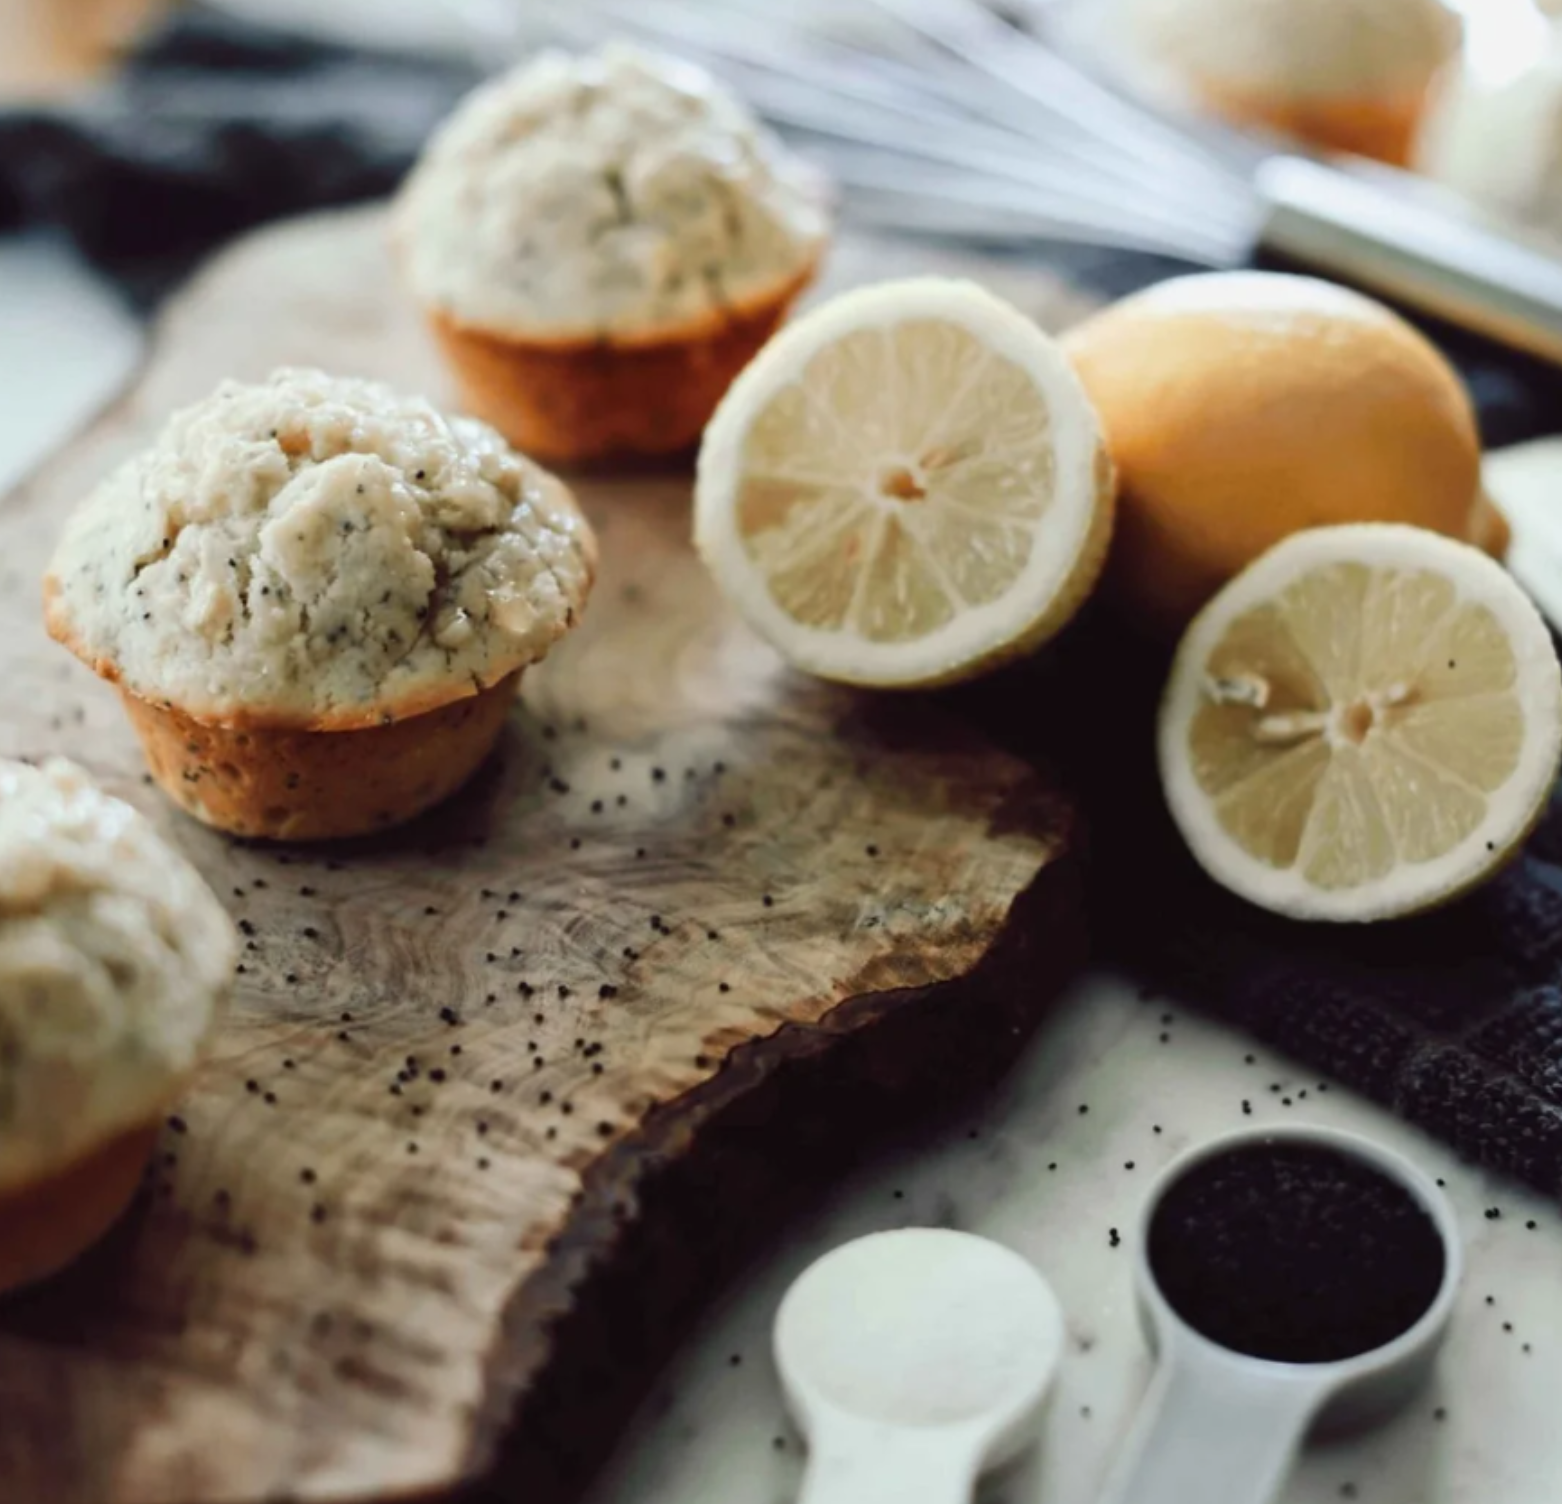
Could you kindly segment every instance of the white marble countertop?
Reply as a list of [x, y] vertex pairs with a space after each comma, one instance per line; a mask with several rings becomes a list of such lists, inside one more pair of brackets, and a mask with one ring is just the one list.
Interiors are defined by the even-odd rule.
[[[1297, 1120], [1351, 1127], [1399, 1147], [1444, 1181], [1467, 1237], [1469, 1276], [1435, 1385], [1395, 1422], [1366, 1437], [1309, 1451], [1284, 1496], [1292, 1504], [1355, 1498], [1375, 1504], [1551, 1504], [1562, 1495], [1562, 1430], [1550, 1412], [1562, 1385], [1562, 1220], [1554, 1207], [1460, 1164], [1438, 1144], [1341, 1090], [1327, 1090], [1227, 1029], [1137, 997], [1127, 986], [1099, 973], [1080, 981], [1026, 1046], [1006, 1084], [963, 1117], [902, 1145], [848, 1180], [728, 1293], [664, 1375], [594, 1491], [589, 1504], [776, 1504], [795, 1496], [802, 1466], [798, 1443], [786, 1426], [769, 1357], [768, 1327], [786, 1284], [822, 1251], [867, 1231], [907, 1225], [950, 1225], [999, 1239], [1032, 1258], [1053, 1282], [1069, 1315], [1070, 1341], [1042, 1442], [1031, 1456], [983, 1490], [984, 1504], [1088, 1504], [1147, 1377], [1149, 1363], [1132, 1311], [1126, 1236], [1151, 1176], [1184, 1146], [1241, 1123]], [[0, 239], [0, 491], [111, 395], [137, 356], [140, 332], [103, 292], [50, 243]]]
[[1094, 1499], [1113, 1448], [1123, 1433], [1150, 1369], [1131, 1301], [1127, 1236], [1151, 1177], [1181, 1150], [1216, 1133], [1247, 1124], [1299, 1121], [1350, 1128], [1398, 1148], [1443, 1181], [1465, 1234], [1468, 1277], [1435, 1383], [1401, 1417], [1370, 1435], [1309, 1450], [1283, 1497], [1290, 1504], [1356, 1499], [1373, 1504], [1552, 1504], [1562, 1493], [1562, 1430], [1553, 1430], [1552, 1397], [1562, 1390], [1562, 1220], [1553, 1206], [1463, 1165], [1441, 1145], [1343, 1090], [1324, 1087], [1228, 1029], [1147, 999], [1110, 976], [1095, 973], [1074, 986], [1031, 1040], [1005, 1085], [964, 1116], [903, 1145], [851, 1178], [729, 1293], [667, 1371], [593, 1493], [589, 1504], [771, 1504], [796, 1496], [802, 1455], [784, 1417], [769, 1357], [769, 1324], [786, 1286], [812, 1259], [841, 1241], [872, 1231], [908, 1225], [947, 1225], [995, 1238], [1030, 1257], [1052, 1282], [1069, 1317], [1070, 1338], [1043, 1438], [1032, 1456], [982, 1491], [983, 1504], [1085, 1504]]

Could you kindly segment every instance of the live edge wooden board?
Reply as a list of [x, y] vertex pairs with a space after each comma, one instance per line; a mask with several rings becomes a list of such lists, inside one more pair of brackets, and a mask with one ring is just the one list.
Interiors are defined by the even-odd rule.
[[[385, 261], [381, 215], [365, 211], [290, 224], [243, 242], [207, 271], [164, 320], [137, 386], [0, 509], [0, 753], [71, 756], [151, 815], [206, 874], [247, 937], [234, 1006], [208, 1070], [168, 1124], [143, 1196], [111, 1239], [59, 1280], [0, 1304], [0, 1499], [7, 1504], [227, 1504], [227, 1500], [566, 1499], [579, 1489], [659, 1359], [723, 1274], [879, 1131], [997, 1076], [1081, 952], [1073, 815], [1042, 776], [984, 744], [935, 700], [854, 695], [794, 676], [723, 607], [688, 546], [688, 476], [582, 480], [577, 488], [602, 541], [603, 573], [583, 627], [527, 681], [498, 757], [464, 795], [399, 834], [342, 848], [270, 848], [230, 842], [177, 815], [148, 787], [114, 694], [43, 636], [37, 584], [64, 515], [97, 477], [216, 380], [307, 362], [448, 398], [448, 387]], [[907, 253], [855, 246], [837, 252], [833, 284], [922, 265]], [[1063, 303], [1054, 285], [1010, 282], [1004, 289], [1054, 317]]]

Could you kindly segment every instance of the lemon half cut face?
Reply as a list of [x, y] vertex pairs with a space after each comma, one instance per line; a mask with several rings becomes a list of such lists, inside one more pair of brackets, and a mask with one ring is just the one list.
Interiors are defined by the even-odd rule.
[[793, 663], [826, 678], [885, 687], [925, 686], [968, 677], [1045, 641], [1075, 613], [1099, 575], [1111, 527], [1111, 482], [1095, 415], [1056, 344], [1018, 311], [967, 282], [916, 278], [846, 294], [801, 320], [766, 348], [728, 393], [701, 447], [695, 541], [735, 607]]
[[1548, 630], [1526, 596], [1499, 565], [1467, 546], [1416, 528], [1383, 525], [1330, 528], [1297, 534], [1263, 556], [1204, 609], [1180, 646], [1160, 715], [1159, 748], [1162, 781], [1173, 815], [1195, 855], [1216, 880], [1258, 904], [1296, 917], [1364, 921], [1406, 914], [1438, 904], [1478, 883], [1512, 856], [1545, 806], [1562, 752], [1562, 678]]

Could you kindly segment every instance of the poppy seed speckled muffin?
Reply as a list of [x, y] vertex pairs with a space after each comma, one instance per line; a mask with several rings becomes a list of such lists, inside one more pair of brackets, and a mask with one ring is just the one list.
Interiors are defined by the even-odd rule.
[[659, 54], [612, 44], [581, 58], [550, 50], [476, 90], [433, 137], [396, 203], [393, 235], [406, 280], [429, 319], [471, 409], [532, 454], [565, 461], [675, 452], [693, 445], [730, 381], [773, 331], [815, 271], [829, 234], [822, 182], [704, 71]]
[[173, 416], [153, 447], [112, 473], [70, 520], [45, 582], [48, 630], [121, 691], [155, 779], [191, 815], [234, 833], [283, 840], [357, 835], [407, 819], [458, 789], [492, 750], [520, 677], [578, 620], [594, 577], [595, 540], [566, 488], [477, 420], [446, 418], [427, 403], [372, 382], [285, 369], [259, 385], [224, 384], [211, 397]]
[[74, 1257], [112, 1225], [136, 1190], [163, 1116], [190, 1079], [225, 1005], [239, 945], [232, 923], [199, 874], [134, 809], [96, 788], [78, 768], [57, 760], [39, 768], [0, 759], [0, 1291], [44, 1277]]

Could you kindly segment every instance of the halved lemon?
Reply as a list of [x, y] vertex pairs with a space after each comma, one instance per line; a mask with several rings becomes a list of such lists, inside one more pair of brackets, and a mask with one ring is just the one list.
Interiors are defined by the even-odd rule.
[[1562, 675], [1547, 627], [1525, 594], [1493, 560], [1464, 544], [1406, 525], [1356, 525], [1301, 532], [1272, 548], [1214, 598], [1195, 620], [1180, 645], [1160, 712], [1158, 758], [1171, 812], [1197, 859], [1217, 881], [1256, 904], [1298, 918], [1364, 922], [1409, 914], [1445, 901], [1483, 881], [1515, 853], [1544, 808], [1562, 757]]
[[1113, 485], [1097, 416], [1056, 343], [1016, 309], [969, 282], [911, 278], [840, 295], [788, 327], [762, 351], [732, 386], [706, 430], [699, 461], [695, 513], [696, 543], [728, 599], [793, 664], [828, 679], [881, 687], [925, 687], [966, 678], [1034, 648], [1058, 631], [1082, 604], [1100, 573], [1110, 535]]

